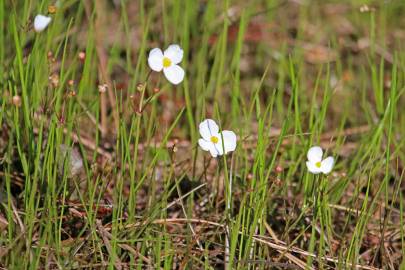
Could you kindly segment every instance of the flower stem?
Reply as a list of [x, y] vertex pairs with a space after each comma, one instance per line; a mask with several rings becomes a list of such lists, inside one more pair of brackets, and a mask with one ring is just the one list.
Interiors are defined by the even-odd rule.
[[[230, 228], [229, 223], [231, 219], [231, 206], [232, 186], [232, 180], [233, 160], [233, 154], [231, 157], [231, 163], [229, 173], [229, 182], [228, 187], [226, 190], [226, 207], [227, 219], [228, 223], [226, 227], [225, 248], [225, 269], [233, 269], [231, 268], [230, 255]], [[225, 169], [225, 174], [226, 172], [226, 160], [224, 157]]]

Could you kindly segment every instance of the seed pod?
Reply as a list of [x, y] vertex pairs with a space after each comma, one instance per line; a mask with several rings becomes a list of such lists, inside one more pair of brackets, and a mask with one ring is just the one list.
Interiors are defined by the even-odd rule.
[[59, 85], [59, 75], [57, 74], [53, 74], [49, 77], [49, 81], [54, 88], [57, 88]]
[[103, 84], [98, 86], [99, 93], [105, 93], [106, 92], [108, 88], [107, 84]]
[[144, 86], [144, 84], [143, 83], [139, 83], [137, 86], [137, 90], [140, 92], [143, 90]]
[[86, 56], [85, 52], [79, 52], [78, 56], [79, 60], [83, 62], [85, 60]]
[[17, 106], [15, 107], [20, 107], [22, 103], [21, 98], [20, 96], [16, 95], [14, 97], [13, 95], [12, 101], [13, 105]]
[[48, 6], [48, 11], [51, 15], [52, 14], [56, 13], [57, 9], [55, 5], [52, 5]]

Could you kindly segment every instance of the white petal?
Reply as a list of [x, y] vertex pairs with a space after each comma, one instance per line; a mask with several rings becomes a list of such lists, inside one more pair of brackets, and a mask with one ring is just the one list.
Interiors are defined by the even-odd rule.
[[234, 151], [236, 148], [236, 141], [237, 141], [235, 133], [232, 131], [225, 130], [222, 132], [222, 136], [224, 141], [225, 154], [229, 152]]
[[148, 61], [149, 67], [153, 70], [159, 72], [163, 69], [163, 55], [162, 51], [158, 48], [155, 48], [151, 50], [149, 54]]
[[207, 141], [211, 141], [210, 140], [212, 136], [217, 136], [220, 140], [219, 128], [215, 121], [211, 119], [206, 119], [200, 123], [199, 126], [199, 130], [201, 137]]
[[215, 158], [219, 155], [221, 155], [215, 147], [213, 144], [213, 147], [209, 150], [211, 155], [213, 155], [211, 156]]
[[209, 151], [209, 150], [213, 144], [212, 142], [204, 140], [205, 139], [199, 139], [198, 142], [199, 146], [205, 151]]
[[172, 65], [172, 66], [163, 69], [163, 71], [166, 77], [171, 83], [176, 85], [183, 81], [184, 77], [184, 71], [180, 66], [176, 65]]
[[308, 160], [315, 164], [317, 162], [318, 162], [322, 161], [322, 157], [323, 153], [322, 149], [318, 146], [314, 146], [309, 149], [307, 155]]
[[198, 142], [199, 146], [205, 151], [209, 151], [210, 153], [213, 157], [217, 157], [217, 156], [219, 153], [215, 146], [212, 142], [204, 140], [205, 139], [199, 139]]
[[181, 62], [183, 57], [183, 51], [180, 47], [180, 46], [176, 44], [171, 44], [164, 52], [164, 56], [168, 58], [172, 61], [173, 64], [177, 64]]
[[331, 157], [328, 157], [321, 162], [321, 166], [320, 168], [323, 173], [326, 174], [330, 173], [333, 167], [334, 163], [334, 158], [330, 156]]
[[315, 165], [316, 164], [310, 161], [308, 161], [307, 160], [306, 165], [309, 171], [310, 172], [314, 174], [319, 174], [321, 171], [321, 169]]
[[34, 20], [34, 29], [36, 32], [40, 32], [44, 30], [49, 24], [50, 23], [52, 18], [40, 14], [36, 16]]

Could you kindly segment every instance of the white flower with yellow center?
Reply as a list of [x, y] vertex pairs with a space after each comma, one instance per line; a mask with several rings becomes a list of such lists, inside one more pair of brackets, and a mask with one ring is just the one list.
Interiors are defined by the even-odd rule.
[[48, 26], [52, 19], [51, 17], [43, 16], [45, 15], [38, 14], [34, 19], [34, 30], [37, 32], [42, 32]]
[[225, 130], [219, 133], [219, 128], [215, 121], [211, 119], [207, 119], [199, 124], [199, 130], [201, 137], [198, 141], [199, 146], [205, 151], [209, 151], [213, 157], [217, 157], [218, 155], [222, 155], [235, 150], [236, 146], [236, 141], [237, 141], [235, 133], [232, 131]]
[[173, 44], [175, 45], [171, 45], [162, 53], [161, 49], [155, 48], [150, 51], [148, 59], [148, 63], [151, 69], [157, 72], [163, 71], [165, 76], [171, 83], [176, 85], [183, 81], [185, 72], [178, 64], [182, 61], [183, 55], [183, 51], [179, 45]]
[[323, 154], [323, 150], [318, 146], [314, 146], [309, 149], [307, 155], [308, 160], [306, 163], [306, 165], [309, 171], [314, 174], [318, 174], [321, 173], [326, 174], [330, 173], [333, 167], [334, 163], [334, 157], [330, 156], [322, 160]]

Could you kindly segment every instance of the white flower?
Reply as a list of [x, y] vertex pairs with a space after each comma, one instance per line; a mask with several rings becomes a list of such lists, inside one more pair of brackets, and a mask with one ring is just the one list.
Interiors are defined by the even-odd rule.
[[[211, 119], [207, 119], [199, 124], [199, 130], [201, 137], [197, 142], [204, 151], [209, 151], [213, 157], [217, 157], [218, 155], [227, 154], [227, 153], [235, 150], [236, 146], [236, 141], [237, 141], [235, 133], [232, 131], [225, 130], [219, 133], [219, 128], [215, 121]], [[221, 143], [223, 138], [223, 144]]]
[[311, 173], [316, 174], [322, 173], [326, 174], [330, 173], [333, 167], [334, 163], [334, 158], [330, 156], [323, 160], [322, 161], [323, 153], [322, 149], [318, 146], [314, 146], [309, 149], [307, 155], [308, 160], [306, 163], [308, 169]]
[[178, 64], [182, 61], [183, 55], [183, 51], [179, 45], [173, 45], [169, 46], [163, 53], [159, 48], [155, 48], [150, 51], [148, 59], [148, 63], [151, 69], [155, 71], [159, 72], [163, 70], [163, 72], [166, 77], [171, 83], [176, 85], [183, 81], [185, 72]]
[[36, 16], [34, 20], [34, 29], [36, 32], [40, 32], [44, 30], [49, 24], [50, 23], [52, 18], [40, 14]]

